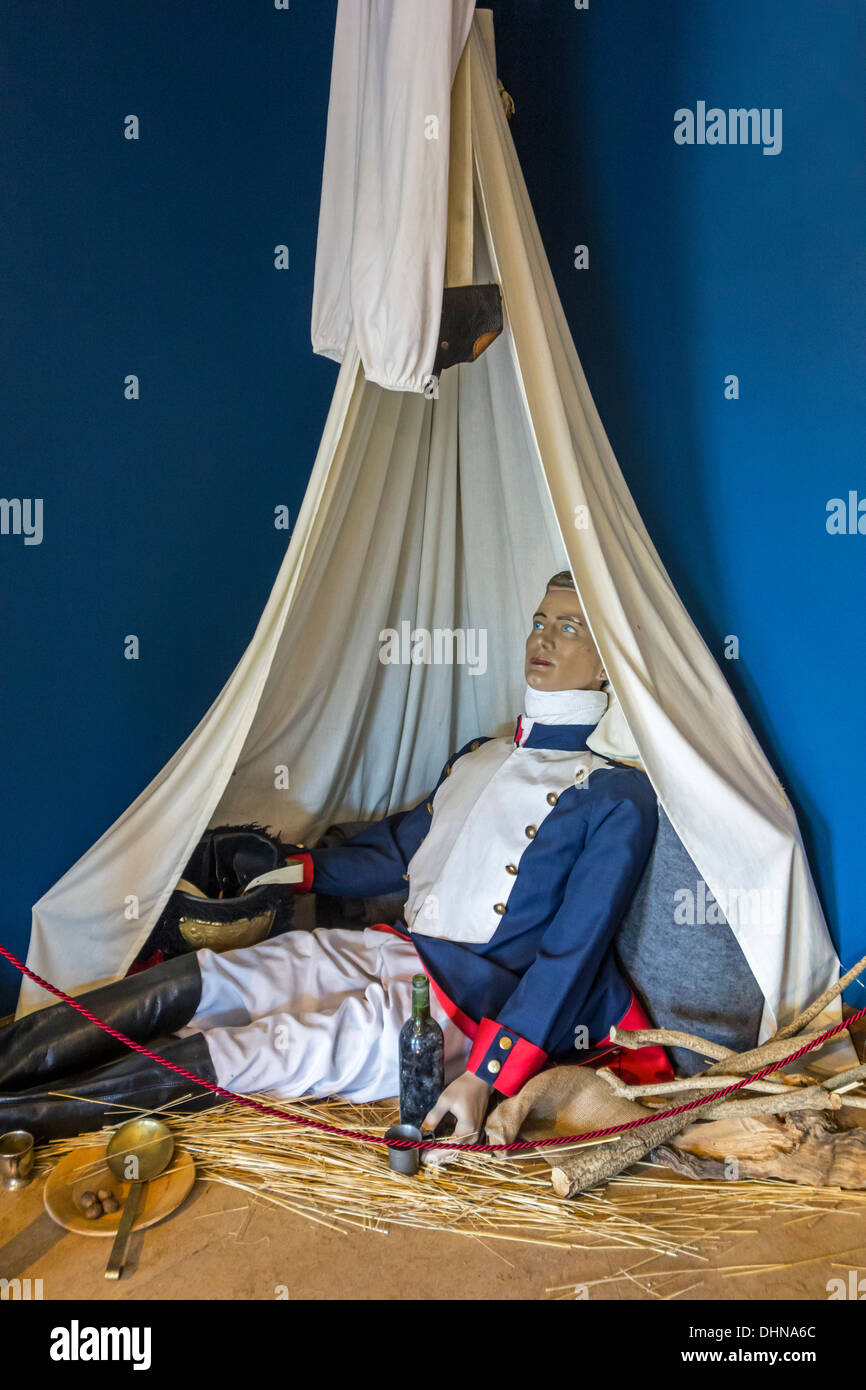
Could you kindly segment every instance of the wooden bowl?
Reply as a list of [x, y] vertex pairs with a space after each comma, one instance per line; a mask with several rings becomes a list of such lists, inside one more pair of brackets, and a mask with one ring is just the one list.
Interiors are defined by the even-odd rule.
[[[130, 1184], [114, 1177], [107, 1166], [105, 1144], [73, 1150], [60, 1160], [46, 1179], [44, 1190], [44, 1204], [51, 1217], [67, 1230], [86, 1236], [113, 1237], [119, 1225], [123, 1206]], [[187, 1197], [195, 1180], [195, 1167], [191, 1154], [177, 1147], [169, 1168], [160, 1176], [145, 1184], [139, 1212], [132, 1229], [137, 1231], [162, 1220], [173, 1213]], [[120, 1204], [118, 1211], [90, 1220], [85, 1217], [78, 1200], [84, 1191], [110, 1190]]]

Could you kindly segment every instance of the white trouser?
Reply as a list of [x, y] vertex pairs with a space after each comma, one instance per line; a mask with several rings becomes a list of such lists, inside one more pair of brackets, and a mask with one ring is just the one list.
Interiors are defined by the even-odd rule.
[[[292, 930], [254, 946], [218, 953], [205, 949], [197, 952], [203, 982], [200, 1005], [184, 1033], [204, 1032], [219, 1084], [246, 1094], [266, 1089], [286, 1098], [340, 1096], [359, 1103], [396, 1096], [399, 1090], [398, 1033], [411, 1013], [411, 978], [423, 970], [414, 947], [393, 934], [368, 928], [358, 931], [343, 929]], [[444, 1031], [445, 1084], [463, 1071], [472, 1043], [443, 1011], [431, 988], [431, 1013]]]

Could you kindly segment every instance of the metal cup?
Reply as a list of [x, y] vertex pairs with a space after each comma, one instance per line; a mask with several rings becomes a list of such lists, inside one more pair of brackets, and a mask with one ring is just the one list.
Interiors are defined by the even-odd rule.
[[[398, 1148], [388, 1146], [389, 1165], [393, 1171], [408, 1175], [414, 1175], [418, 1173], [420, 1166], [421, 1150]], [[395, 1139], [402, 1139], [420, 1141], [423, 1137], [419, 1128], [409, 1124], [398, 1124], [389, 1128], [384, 1136], [386, 1140]]]
[[34, 1137], [24, 1130], [12, 1130], [0, 1136], [0, 1186], [7, 1190], [14, 1191], [26, 1187], [32, 1179], [34, 1163]]

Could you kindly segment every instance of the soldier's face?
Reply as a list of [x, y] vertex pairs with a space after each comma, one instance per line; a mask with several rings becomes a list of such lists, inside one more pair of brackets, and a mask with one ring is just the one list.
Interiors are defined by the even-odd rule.
[[604, 666], [585, 621], [575, 591], [568, 589], [548, 589], [533, 618], [530, 632], [526, 640], [525, 678], [528, 685], [535, 689], [554, 691], [574, 689], [600, 689], [604, 678]]

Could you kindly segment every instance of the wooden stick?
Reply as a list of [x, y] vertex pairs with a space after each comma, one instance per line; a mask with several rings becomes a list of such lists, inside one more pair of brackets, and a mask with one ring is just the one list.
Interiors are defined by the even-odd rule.
[[[771, 1115], [804, 1110], [839, 1110], [843, 1104], [841, 1098], [829, 1092], [820, 1084], [805, 1088], [789, 1089], [786, 1095], [773, 1097], [757, 1096], [732, 1099], [704, 1108], [697, 1114], [697, 1118], [712, 1120], [731, 1117], [736, 1118]], [[690, 1119], [695, 1119], [695, 1112], [690, 1112]]]
[[610, 1029], [609, 1040], [627, 1049], [634, 1049], [649, 1045], [659, 1045], [671, 1047], [679, 1047], [717, 1059], [721, 1059], [734, 1055], [732, 1050], [695, 1035], [676, 1030], [658, 1029], [623, 1030], [614, 1026]]
[[[663, 1082], [629, 1085], [608, 1068], [598, 1068], [595, 1074], [605, 1080], [618, 1097], [635, 1100], [647, 1096], [663, 1096], [724, 1087], [742, 1079], [734, 1075], [714, 1075], [710, 1077], [704, 1074]], [[749, 1083], [745, 1089], [770, 1094], [782, 1093], [794, 1086], [815, 1084], [815, 1079], [801, 1074], [788, 1074], [778, 1081], [767, 1079]]]
[[805, 1045], [825, 1032], [824, 1028], [810, 1034], [802, 1034], [793, 1039], [771, 1039], [755, 1048], [745, 1052], [729, 1056], [724, 1061], [724, 1065], [720, 1062], [715, 1062], [702, 1073], [703, 1076], [715, 1076], [722, 1072], [729, 1072], [741, 1075], [760, 1070], [767, 1065], [782, 1060], [790, 1053], [797, 1050], [797, 1045]]
[[866, 1080], [866, 1063], [863, 1063], [835, 1075], [822, 1083], [825, 1089], [832, 1091], [837, 1091], [852, 1084]]

